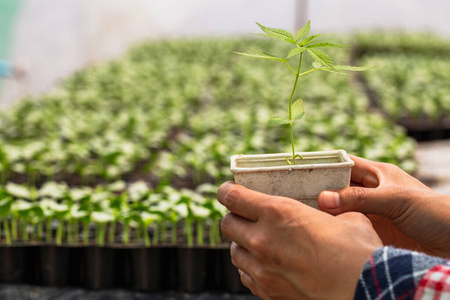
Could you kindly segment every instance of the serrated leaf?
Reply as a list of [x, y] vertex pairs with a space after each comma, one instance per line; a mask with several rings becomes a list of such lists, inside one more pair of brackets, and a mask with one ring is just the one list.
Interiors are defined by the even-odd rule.
[[330, 57], [323, 52], [317, 49], [307, 49], [308, 53], [312, 56], [314, 60], [321, 64], [331, 68], [333, 68], [333, 63]]
[[288, 58], [294, 57], [295, 56], [305, 51], [307, 49], [303, 47], [297, 47], [293, 49], [289, 52], [289, 53], [287, 57]]
[[310, 24], [310, 20], [297, 32], [296, 37], [296, 41], [298, 41], [304, 37], [309, 33], [311, 28]]
[[317, 35], [312, 35], [306, 38], [302, 43], [302, 45], [307, 45], [307, 44], [312, 42], [315, 39], [319, 37], [324, 36], [331, 35], [329, 34], [319, 34]]
[[335, 68], [333, 69], [338, 70], [355, 71], [364, 71], [372, 69], [376, 67], [377, 66], [368, 66], [362, 67], [354, 66], [338, 65], [337, 65], [333, 67]]
[[268, 57], [268, 59], [283, 61], [287, 61], [286, 60], [285, 58], [278, 57], [274, 55], [264, 52], [256, 50], [252, 48], [249, 49], [251, 50], [259, 55], [263, 55], [262, 56]]
[[283, 29], [281, 29], [266, 27], [257, 22], [256, 23], [267, 35], [267, 37], [275, 38], [281, 40], [292, 43], [296, 43], [292, 34], [289, 32]]
[[327, 68], [323, 68], [319, 69], [322, 71], [326, 71], [327, 72], [336, 74], [340, 75], [349, 76], [350, 74], [348, 73], [340, 72], [333, 69]]
[[291, 120], [284, 118], [283, 118], [279, 116], [274, 116], [268, 120], [268, 125], [271, 126], [283, 125], [287, 124], [291, 124], [292, 122]]
[[309, 48], [338, 48], [349, 47], [348, 45], [344, 45], [332, 43], [324, 42], [322, 43], [312, 43], [307, 46]]
[[293, 119], [296, 120], [301, 119], [303, 116], [305, 112], [304, 111], [303, 103], [302, 99], [297, 99], [292, 105], [292, 111]]
[[287, 60], [286, 59], [277, 57], [272, 55], [259, 52], [253, 49], [250, 49], [253, 51], [259, 54], [246, 53], [238, 52], [234, 52], [234, 53], [245, 56], [256, 58], [266, 59], [270, 60], [281, 61], [283, 62]]

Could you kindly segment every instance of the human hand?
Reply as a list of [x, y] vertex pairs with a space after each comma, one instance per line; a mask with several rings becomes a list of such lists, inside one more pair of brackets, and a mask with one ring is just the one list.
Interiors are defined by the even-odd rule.
[[351, 156], [356, 165], [352, 168], [352, 186], [341, 190], [325, 191], [320, 194], [318, 200], [319, 207], [324, 211], [334, 215], [353, 211], [367, 214], [375, 229], [385, 245], [391, 245], [412, 250], [417, 250], [432, 255], [450, 258], [450, 196], [438, 194], [399, 168], [391, 164], [374, 162], [357, 157]]
[[359, 275], [366, 260], [382, 243], [372, 227], [371, 222], [361, 213], [346, 213], [336, 217], [305, 205], [298, 201], [288, 198], [263, 194], [228, 181], [220, 187], [218, 193], [218, 200], [231, 211], [222, 219], [221, 230], [232, 241], [231, 254], [233, 264], [239, 269], [242, 283], [256, 295], [266, 299], [353, 299]]

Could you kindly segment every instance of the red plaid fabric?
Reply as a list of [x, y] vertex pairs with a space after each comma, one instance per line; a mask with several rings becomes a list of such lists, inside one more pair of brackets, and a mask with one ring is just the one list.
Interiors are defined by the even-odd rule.
[[390, 247], [384, 247], [376, 250], [366, 262], [361, 273], [355, 293], [354, 299], [359, 300], [433, 300], [450, 300], [450, 261], [441, 258], [429, 256], [421, 253]]
[[450, 266], [446, 265], [438, 265], [429, 270], [427, 274], [423, 278], [420, 282], [415, 294], [414, 300], [437, 300], [450, 299]]

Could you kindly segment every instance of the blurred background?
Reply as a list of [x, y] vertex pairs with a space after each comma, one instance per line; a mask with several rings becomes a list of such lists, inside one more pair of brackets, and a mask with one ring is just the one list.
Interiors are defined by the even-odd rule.
[[43, 0], [0, 0], [0, 59], [22, 62], [30, 66], [27, 82], [22, 84], [11, 81], [1, 80], [0, 107], [4, 107], [18, 100], [22, 94], [37, 93], [47, 90], [59, 80], [74, 71], [99, 61], [110, 59], [122, 53], [138, 41], [175, 37], [242, 35], [256, 31], [255, 21], [278, 28], [283, 28], [293, 31], [310, 19], [313, 23], [313, 30], [318, 32], [341, 33], [379, 29], [402, 29], [408, 31], [429, 31], [448, 37], [450, 33], [448, 22], [450, 6], [446, 0], [416, 1], [400, 0], [392, 1], [320, 0], [316, 1], [298, 0], [250, 0], [242, 1], [194, 0], [187, 2], [172, 0], [99, 0], [95, 1], [77, 0], [48, 1]]
[[[395, 164], [440, 192], [450, 194], [450, 2], [442, 0], [338, 0], [189, 0], [0, 0], [0, 226], [2, 243], [11, 244], [31, 241], [51, 245], [129, 245], [147, 248], [157, 244], [208, 247], [229, 246], [219, 230], [220, 219], [226, 212], [215, 200], [218, 185], [233, 178], [229, 168], [229, 157], [234, 154], [289, 152], [290, 138], [287, 128], [266, 126], [269, 116], [285, 114], [293, 77], [284, 64], [235, 55], [233, 51], [247, 52], [250, 47], [284, 57], [290, 50], [291, 44], [249, 35], [260, 30], [254, 22], [295, 32], [311, 19], [312, 34], [332, 33], [323, 40], [351, 45], [344, 49], [323, 49], [338, 64], [378, 67], [369, 71], [347, 76], [318, 72], [303, 77], [295, 97], [303, 98], [306, 114], [294, 130], [297, 151], [345, 149], [351, 154]], [[11, 278], [6, 276], [0, 259], [0, 282], [24, 283], [66, 286], [68, 281], [45, 281], [30, 278], [42, 268], [27, 272], [22, 259], [22, 272]], [[131, 288], [133, 277], [118, 269], [109, 273], [122, 276], [95, 288]], [[302, 70], [310, 68], [312, 61], [306, 59]], [[237, 281], [234, 292], [244, 292]], [[75, 273], [80, 273], [80, 267], [74, 263]], [[139, 261], [128, 270], [140, 267]]]

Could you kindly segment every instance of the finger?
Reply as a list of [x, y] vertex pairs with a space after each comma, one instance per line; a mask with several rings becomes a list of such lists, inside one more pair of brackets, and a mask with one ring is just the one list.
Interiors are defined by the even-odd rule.
[[257, 296], [263, 299], [270, 299], [266, 293], [259, 287], [257, 283], [250, 275], [246, 273], [241, 270], [238, 270], [242, 284], [248, 288], [249, 288], [252, 293]]
[[238, 270], [241, 280], [242, 284], [246, 287], [251, 291], [253, 295], [258, 296], [264, 299], [268, 299], [263, 296], [265, 295], [258, 286], [255, 280], [249, 275], [243, 271], [242, 270]]
[[356, 164], [352, 167], [351, 174], [351, 180], [353, 183], [362, 185], [362, 186], [374, 188], [379, 186], [379, 182], [380, 182], [378, 170], [376, 167], [377, 163], [366, 159], [355, 156], [350, 155], [350, 157]]
[[251, 254], [246, 248], [241, 246], [235, 242], [232, 242], [230, 248], [231, 260], [234, 266], [248, 274], [252, 273], [251, 272], [252, 264], [253, 266], [257, 263], [256, 262], [254, 258]]
[[369, 214], [376, 214], [391, 219], [397, 218], [405, 212], [409, 207], [408, 200], [411, 194], [411, 190], [407, 191], [397, 186], [390, 186], [386, 188], [377, 188], [377, 189], [357, 187], [349, 187], [344, 189], [324, 191], [319, 195], [318, 200], [319, 207], [323, 210], [334, 215], [340, 214], [344, 212], [353, 211]]
[[366, 226], [368, 226], [372, 227], [372, 224], [368, 216], [364, 215], [363, 213], [355, 212], [347, 212], [336, 216], [336, 218], [352, 223], [356, 223], [363, 224]]
[[259, 209], [263, 203], [267, 201], [270, 197], [269, 195], [254, 191], [232, 182], [226, 182], [220, 186], [217, 197], [219, 202], [225, 206], [232, 212], [245, 218], [253, 221], [257, 221], [260, 213]]
[[224, 235], [229, 239], [235, 242], [244, 247], [248, 248], [248, 241], [253, 231], [253, 222], [239, 216], [233, 213], [227, 213], [221, 222], [221, 230]]

